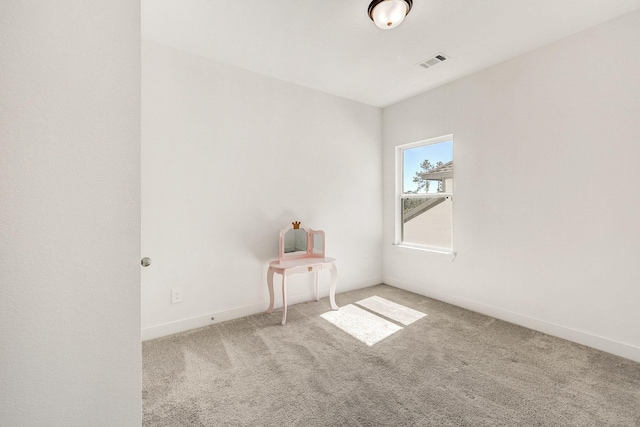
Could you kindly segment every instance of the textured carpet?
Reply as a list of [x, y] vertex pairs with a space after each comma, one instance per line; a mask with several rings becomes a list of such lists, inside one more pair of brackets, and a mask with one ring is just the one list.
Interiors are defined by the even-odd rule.
[[395, 322], [401, 329], [373, 345], [368, 346], [319, 316], [331, 310], [327, 299], [290, 306], [286, 326], [280, 325], [281, 312], [251, 316], [143, 343], [143, 426], [552, 426], [640, 426], [640, 364], [388, 286], [381, 285], [335, 296], [339, 306], [345, 306], [375, 295], [428, 315], [407, 325]]

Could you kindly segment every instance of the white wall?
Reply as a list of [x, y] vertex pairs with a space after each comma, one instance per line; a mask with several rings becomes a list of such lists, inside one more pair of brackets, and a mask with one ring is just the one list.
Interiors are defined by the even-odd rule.
[[[383, 111], [384, 205], [384, 282], [628, 357], [640, 361], [640, 221], [640, 78], [640, 12], [635, 12], [388, 108]], [[454, 134], [455, 189], [454, 206], [454, 244], [457, 258], [392, 247], [394, 227], [394, 146], [450, 133]]]
[[140, 206], [140, 7], [137, 1], [86, 2], [82, 1], [48, 2], [3, 0], [0, 6], [0, 290], [0, 426], [137, 426], [141, 424], [141, 385], [139, 260]]
[[[267, 310], [266, 271], [270, 260], [277, 259], [279, 230], [296, 219], [308, 227], [326, 230], [326, 254], [336, 258], [339, 273], [338, 292], [380, 283], [382, 278], [381, 245], [382, 235], [381, 110], [246, 71], [144, 40], [142, 47], [142, 255], [152, 258], [152, 265], [142, 273], [142, 318], [143, 338], [149, 338], [209, 324], [212, 315], [219, 321]], [[292, 302], [312, 299], [312, 275], [292, 277], [288, 293]], [[183, 289], [183, 303], [171, 304], [171, 290], [174, 286]], [[321, 272], [321, 293], [328, 295], [329, 275]], [[279, 305], [281, 295], [279, 288], [275, 294]]]

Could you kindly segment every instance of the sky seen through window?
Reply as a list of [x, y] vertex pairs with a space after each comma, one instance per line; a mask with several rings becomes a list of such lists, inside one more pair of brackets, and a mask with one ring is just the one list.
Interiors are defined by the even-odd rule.
[[[453, 160], [453, 156], [452, 147], [453, 141], [446, 141], [444, 142], [436, 143], [403, 150], [403, 192], [412, 192], [416, 191], [417, 184], [412, 181], [417, 171], [421, 171], [420, 165], [426, 158], [435, 166], [439, 161], [446, 163]], [[429, 192], [437, 192], [437, 186], [431, 184]]]

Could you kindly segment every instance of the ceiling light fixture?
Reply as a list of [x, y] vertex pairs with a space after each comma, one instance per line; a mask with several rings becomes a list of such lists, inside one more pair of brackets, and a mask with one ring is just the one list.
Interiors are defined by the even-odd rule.
[[382, 29], [391, 29], [401, 24], [412, 7], [413, 0], [373, 0], [368, 7], [368, 13], [371, 19], [374, 21], [375, 25]]

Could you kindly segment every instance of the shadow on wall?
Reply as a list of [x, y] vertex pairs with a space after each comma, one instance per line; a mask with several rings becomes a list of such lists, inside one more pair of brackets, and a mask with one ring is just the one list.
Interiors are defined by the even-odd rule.
[[268, 218], [266, 213], [256, 210], [252, 222], [245, 225], [242, 229], [239, 234], [242, 244], [258, 261], [265, 262], [271, 261], [278, 258], [279, 244], [279, 232], [294, 220], [301, 221], [298, 214], [288, 210], [281, 213], [275, 218]]

